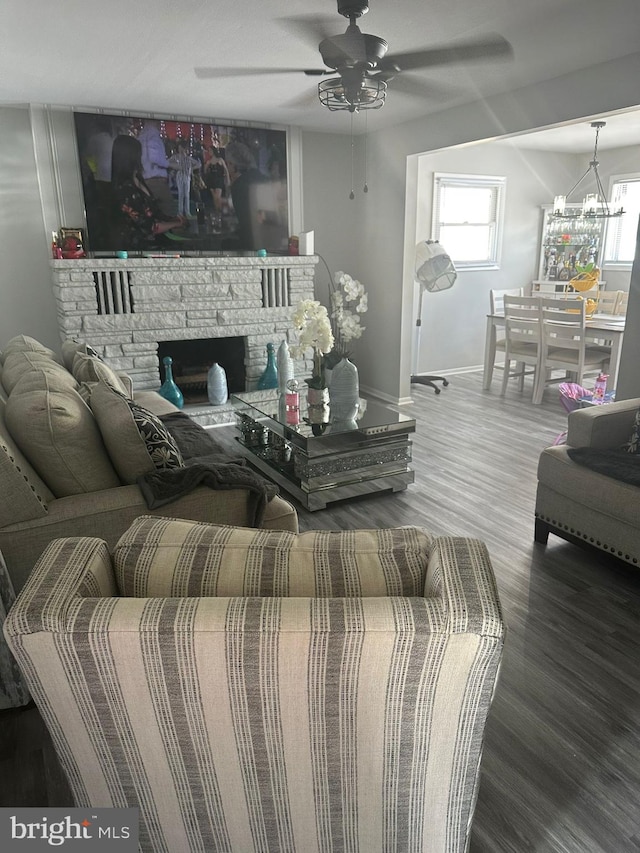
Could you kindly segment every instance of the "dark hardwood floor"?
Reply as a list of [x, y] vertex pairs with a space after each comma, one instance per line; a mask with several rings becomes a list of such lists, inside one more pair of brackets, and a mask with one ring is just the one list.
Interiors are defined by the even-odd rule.
[[[491, 392], [482, 392], [480, 373], [451, 376], [451, 385], [438, 396], [424, 386], [413, 386], [414, 405], [402, 409], [418, 418], [413, 452], [416, 483], [403, 493], [366, 498], [311, 514], [299, 508], [301, 529], [388, 526], [411, 523], [424, 526], [433, 533], [476, 536], [488, 543], [509, 628], [501, 674], [487, 729], [480, 788], [470, 853], [624, 853], [640, 849], [640, 630], [640, 574], [606, 556], [587, 551], [551, 536], [547, 548], [533, 542], [533, 515], [538, 455], [567, 425], [556, 391], [547, 391], [542, 406], [534, 406], [513, 387], [502, 400], [498, 393], [499, 376]], [[0, 805], [70, 805], [70, 800], [36, 709], [0, 714]], [[232, 429], [223, 428], [215, 433], [232, 447]]]

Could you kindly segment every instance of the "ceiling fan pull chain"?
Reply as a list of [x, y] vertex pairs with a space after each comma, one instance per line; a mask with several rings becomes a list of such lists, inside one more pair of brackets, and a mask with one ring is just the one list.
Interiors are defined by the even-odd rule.
[[368, 115], [365, 111], [365, 125], [364, 148], [364, 183], [363, 192], [368, 194], [367, 171], [367, 148], [368, 126]]
[[353, 113], [351, 113], [351, 135], [350, 139], [351, 143], [351, 189], [349, 197], [352, 201], [355, 198], [354, 189], [353, 190], [354, 182], [354, 145], [353, 122]]

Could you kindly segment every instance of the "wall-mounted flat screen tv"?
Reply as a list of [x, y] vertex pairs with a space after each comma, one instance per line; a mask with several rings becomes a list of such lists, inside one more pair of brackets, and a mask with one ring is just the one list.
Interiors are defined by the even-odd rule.
[[112, 254], [120, 250], [135, 253], [247, 252], [263, 248], [273, 253], [286, 253], [289, 242], [286, 131], [255, 127], [97, 113], [74, 112], [74, 117], [86, 214], [88, 248], [91, 252]]

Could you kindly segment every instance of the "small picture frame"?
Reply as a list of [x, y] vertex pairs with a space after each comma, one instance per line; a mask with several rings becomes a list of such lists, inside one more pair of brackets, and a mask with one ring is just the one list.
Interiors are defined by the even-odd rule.
[[58, 234], [58, 243], [62, 251], [63, 258], [68, 259], [80, 258], [85, 257], [84, 242], [84, 233], [82, 228], [72, 228], [60, 227]]

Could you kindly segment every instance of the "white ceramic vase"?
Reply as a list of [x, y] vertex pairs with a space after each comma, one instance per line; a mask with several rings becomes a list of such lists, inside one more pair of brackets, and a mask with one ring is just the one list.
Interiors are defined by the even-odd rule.
[[278, 389], [282, 395], [287, 391], [288, 386], [287, 383], [294, 378], [294, 368], [287, 341], [283, 340], [278, 349], [277, 358]]
[[207, 391], [209, 402], [213, 405], [222, 405], [226, 403], [228, 399], [228, 390], [226, 373], [223, 367], [215, 361], [208, 372], [207, 383]]

